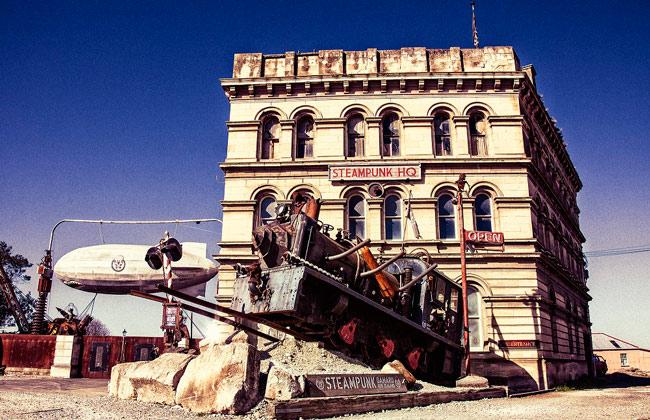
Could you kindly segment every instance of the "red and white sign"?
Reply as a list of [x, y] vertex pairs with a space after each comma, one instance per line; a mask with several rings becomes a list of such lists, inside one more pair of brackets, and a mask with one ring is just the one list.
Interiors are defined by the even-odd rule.
[[504, 245], [504, 234], [500, 232], [473, 231], [465, 231], [465, 241], [469, 243], [475, 244], [498, 245]]
[[329, 166], [329, 181], [355, 181], [378, 180], [419, 180], [422, 176], [420, 164], [399, 164], [395, 165], [386, 164], [382, 165], [359, 165]]

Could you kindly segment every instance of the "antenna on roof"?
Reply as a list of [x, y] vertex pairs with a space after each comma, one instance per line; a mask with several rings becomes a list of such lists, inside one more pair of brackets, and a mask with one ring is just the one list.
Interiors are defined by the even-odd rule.
[[472, 28], [473, 42], [474, 48], [479, 48], [479, 41], [477, 29], [475, 10], [475, 0], [472, 0], [471, 4], [472, 12]]

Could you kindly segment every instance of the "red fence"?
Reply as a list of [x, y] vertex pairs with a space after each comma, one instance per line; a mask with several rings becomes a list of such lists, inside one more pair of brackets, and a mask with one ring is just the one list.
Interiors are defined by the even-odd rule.
[[[129, 362], [145, 360], [151, 360], [154, 356], [154, 348], [159, 352], [164, 352], [164, 343], [162, 337], [133, 337], [107, 336], [87, 336], [83, 338], [81, 376], [91, 378], [110, 378], [111, 367], [121, 362]], [[193, 339], [191, 343], [192, 348], [197, 348], [198, 340]]]
[[42, 335], [12, 334], [0, 334], [0, 364], [10, 369], [15, 368], [50, 369], [54, 359], [56, 336]]
[[[87, 336], [83, 338], [80, 376], [91, 378], [109, 378], [111, 369], [115, 365], [121, 362], [129, 362], [154, 359], [157, 352], [164, 352], [164, 345], [162, 337], [131, 337], [109, 336]], [[5, 366], [9, 369], [32, 370], [41, 369], [43, 374], [49, 370], [53, 364], [56, 345], [56, 336], [19, 334], [0, 334], [0, 365]], [[199, 340], [193, 339], [191, 343], [191, 348], [197, 349]]]

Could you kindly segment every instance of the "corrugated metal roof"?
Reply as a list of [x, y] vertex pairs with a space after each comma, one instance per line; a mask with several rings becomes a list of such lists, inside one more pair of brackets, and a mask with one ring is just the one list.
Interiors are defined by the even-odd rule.
[[604, 333], [592, 333], [593, 349], [594, 351], [603, 350], [646, 350], [635, 345]]

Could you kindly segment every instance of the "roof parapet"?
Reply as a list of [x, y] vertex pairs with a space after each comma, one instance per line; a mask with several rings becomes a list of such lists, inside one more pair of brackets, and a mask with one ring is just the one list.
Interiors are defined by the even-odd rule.
[[311, 52], [287, 52], [283, 54], [239, 53], [234, 56], [233, 79], [268, 78], [286, 78], [320, 76], [375, 75], [412, 73], [489, 72], [512, 72], [521, 70], [519, 59], [511, 46], [499, 46], [467, 49], [452, 47], [448, 49], [429, 49], [422, 47], [402, 48], [398, 50], [379, 50], [372, 48], [362, 51], [322, 50]]

